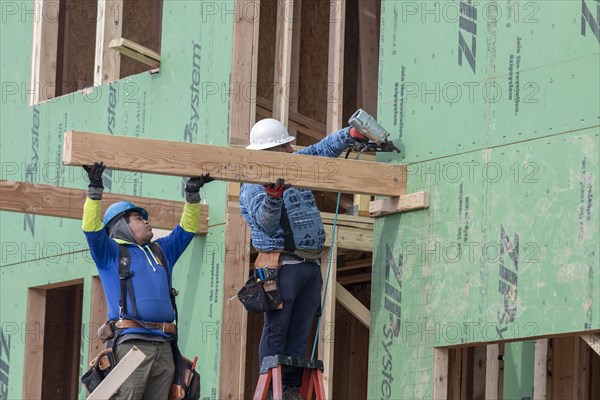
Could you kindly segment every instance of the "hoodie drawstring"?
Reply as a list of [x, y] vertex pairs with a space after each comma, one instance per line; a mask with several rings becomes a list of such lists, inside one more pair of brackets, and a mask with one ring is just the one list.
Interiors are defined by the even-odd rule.
[[147, 247], [150, 252], [150, 253], [157, 264], [158, 264], [158, 262], [156, 258], [152, 252], [148, 247], [147, 245], [143, 247], [138, 244], [137, 246], [140, 248], [146, 257], [149, 264], [152, 268], [155, 273], [156, 271], [156, 270], [149, 257], [145, 250]]

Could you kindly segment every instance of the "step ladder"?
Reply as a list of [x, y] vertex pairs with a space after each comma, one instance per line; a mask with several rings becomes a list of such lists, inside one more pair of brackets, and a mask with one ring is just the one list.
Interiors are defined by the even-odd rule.
[[313, 395], [313, 390], [316, 394], [316, 400], [325, 400], [325, 393], [322, 373], [324, 369], [322, 360], [311, 360], [279, 355], [264, 357], [260, 369], [260, 375], [253, 398], [253, 400], [265, 400], [272, 379], [273, 382], [273, 400], [282, 400], [282, 365], [302, 368], [304, 369], [302, 384], [300, 391], [303, 400], [311, 400]]

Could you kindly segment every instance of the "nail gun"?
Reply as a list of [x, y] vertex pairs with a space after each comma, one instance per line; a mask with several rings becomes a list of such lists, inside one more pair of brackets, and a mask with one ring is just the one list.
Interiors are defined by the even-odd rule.
[[395, 146], [392, 141], [388, 141], [387, 138], [389, 134], [372, 116], [362, 109], [358, 109], [349, 119], [349, 124], [370, 140], [366, 143], [357, 142], [355, 146], [355, 150], [361, 151], [372, 151], [395, 152], [400, 153], [400, 149]]

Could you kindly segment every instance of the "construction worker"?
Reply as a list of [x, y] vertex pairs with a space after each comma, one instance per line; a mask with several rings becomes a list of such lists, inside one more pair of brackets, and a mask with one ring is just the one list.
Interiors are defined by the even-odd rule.
[[[146, 210], [124, 201], [112, 204], [105, 212], [104, 219], [100, 219], [103, 188], [102, 174], [105, 168], [104, 164], [96, 162], [90, 167], [85, 166], [89, 179], [88, 194], [83, 211], [83, 230], [103, 285], [108, 309], [108, 323], [103, 331], [109, 333], [102, 340], [108, 339], [107, 347], [112, 346], [117, 362], [125, 356], [134, 345], [146, 355], [143, 362], [119, 389], [113, 399], [167, 399], [174, 376], [175, 369], [171, 342], [176, 331], [174, 309], [170, 297], [170, 283], [174, 265], [191, 241], [200, 221], [200, 189], [204, 184], [213, 180], [208, 175], [188, 179], [185, 190], [185, 203], [180, 223], [170, 234], [151, 243], [153, 235]], [[120, 261], [123, 265], [123, 245], [129, 258], [129, 279], [120, 279]]]
[[[278, 266], [279, 288], [284, 308], [264, 313], [264, 324], [259, 349], [259, 359], [274, 355], [282, 355], [305, 358], [308, 338], [314, 318], [319, 307], [322, 279], [319, 261], [326, 239], [323, 223], [313, 194], [310, 190], [291, 187], [281, 178], [267, 185], [243, 184], [240, 193], [240, 203], [241, 213], [251, 229], [252, 244], [260, 252], [254, 267], [259, 268], [268, 263]], [[294, 139], [280, 122], [274, 119], [263, 119], [254, 125], [250, 133], [250, 144], [247, 149], [294, 153], [290, 144]], [[297, 152], [299, 154], [329, 157], [338, 157], [344, 149], [358, 141], [367, 139], [353, 128], [347, 127], [326, 137], [319, 142]], [[284, 399], [301, 399], [299, 391], [302, 379], [302, 370], [286, 368], [283, 373]]]

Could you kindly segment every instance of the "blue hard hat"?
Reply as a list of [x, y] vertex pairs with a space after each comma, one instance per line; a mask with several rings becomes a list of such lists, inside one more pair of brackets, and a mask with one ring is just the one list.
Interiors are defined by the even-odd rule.
[[143, 219], [148, 220], [148, 214], [146, 210], [133, 204], [134, 203], [124, 201], [120, 201], [115, 203], [108, 207], [104, 215], [103, 223], [105, 227], [111, 222], [122, 215], [128, 212], [136, 212], [142, 215]]

